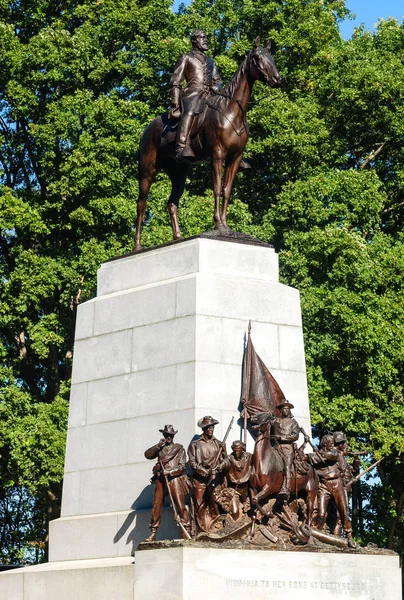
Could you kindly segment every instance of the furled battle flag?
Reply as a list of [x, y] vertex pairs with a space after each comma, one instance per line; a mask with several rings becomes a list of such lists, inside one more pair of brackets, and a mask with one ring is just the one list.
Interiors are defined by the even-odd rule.
[[256, 352], [250, 336], [251, 330], [251, 322], [249, 322], [248, 331], [248, 338], [244, 356], [243, 369], [243, 380], [242, 395], [241, 399], [242, 407], [241, 415], [246, 423], [247, 419], [255, 415], [260, 412], [270, 412], [277, 413], [275, 408], [285, 396], [278, 384]]

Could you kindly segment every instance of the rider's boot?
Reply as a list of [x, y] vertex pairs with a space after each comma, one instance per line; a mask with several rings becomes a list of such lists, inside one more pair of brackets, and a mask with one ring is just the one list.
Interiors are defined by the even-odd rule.
[[151, 527], [150, 530], [151, 531], [149, 536], [146, 538], [145, 542], [152, 542], [156, 541], [156, 537], [157, 527]]
[[181, 121], [180, 121], [176, 147], [176, 160], [179, 162], [195, 162], [195, 156], [193, 151], [189, 144], [189, 140], [192, 124], [193, 124], [194, 116], [192, 113], [187, 113], [182, 115]]
[[283, 501], [285, 502], [289, 499], [291, 491], [291, 478], [289, 472], [285, 473], [283, 483], [281, 488], [278, 494], [278, 498]]

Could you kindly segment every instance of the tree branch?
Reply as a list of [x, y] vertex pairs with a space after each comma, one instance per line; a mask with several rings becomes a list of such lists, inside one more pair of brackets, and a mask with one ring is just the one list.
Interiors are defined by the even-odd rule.
[[376, 148], [372, 151], [360, 166], [360, 169], [363, 169], [367, 167], [371, 161], [375, 159], [377, 155], [381, 152], [383, 148], [388, 141], [389, 140], [387, 140], [382, 143], [376, 144]]

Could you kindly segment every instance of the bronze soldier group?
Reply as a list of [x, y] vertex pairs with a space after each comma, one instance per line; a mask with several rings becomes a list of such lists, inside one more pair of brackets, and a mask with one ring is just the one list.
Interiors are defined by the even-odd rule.
[[[301, 429], [291, 412], [292, 404], [284, 398], [276, 407], [279, 417], [269, 413], [259, 413], [255, 419], [259, 432], [257, 436], [253, 455], [247, 451], [244, 441], [236, 440], [232, 443], [231, 453], [227, 455], [225, 443], [230, 427], [223, 441], [218, 440], [213, 433], [218, 420], [208, 415], [197, 421], [202, 431], [201, 435], [191, 442], [188, 449], [188, 460], [190, 476], [186, 473], [186, 453], [183, 445], [174, 443], [174, 437], [177, 432], [172, 425], [166, 425], [160, 431], [164, 436], [157, 444], [145, 451], [145, 458], [157, 459], [152, 478], [155, 488], [149, 536], [146, 541], [155, 541], [165, 497], [169, 497], [176, 519], [185, 540], [202, 533], [215, 535], [222, 532], [226, 518], [235, 524], [252, 520], [254, 525], [257, 513], [261, 517], [270, 516], [264, 506], [271, 498], [275, 498], [280, 511], [285, 510], [287, 516], [289, 500], [298, 496], [299, 490], [307, 490], [314, 477], [315, 485], [311, 491], [315, 491], [314, 515], [307, 519], [307, 524], [318, 532], [324, 530], [328, 516], [334, 517], [333, 525], [328, 527], [323, 536], [330, 534], [341, 536], [344, 531], [346, 545], [353, 547], [352, 528], [348, 510], [348, 493], [355, 474], [359, 471], [357, 456], [352, 467], [347, 463], [348, 448], [345, 436], [340, 432], [325, 435], [321, 440], [319, 449], [307, 454], [302, 453], [309, 437], [304, 433], [305, 442], [299, 449], [296, 445]], [[257, 492], [257, 473], [264, 458], [270, 464], [269, 452], [274, 453], [277, 462], [275, 471], [268, 470], [267, 477], [274, 479], [274, 486], [264, 486]], [[304, 482], [306, 487], [299, 487], [298, 482]], [[266, 532], [269, 539], [277, 539]]]

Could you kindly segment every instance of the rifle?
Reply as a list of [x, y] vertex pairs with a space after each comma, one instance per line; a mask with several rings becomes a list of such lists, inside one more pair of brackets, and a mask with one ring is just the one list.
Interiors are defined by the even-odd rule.
[[361, 477], [362, 477], [371, 470], [379, 464], [384, 458], [383, 456], [382, 458], [377, 461], [371, 465], [355, 477], [350, 480], [346, 485], [345, 487], [354, 483], [358, 482]]
[[310, 438], [305, 431], [303, 427], [300, 427], [300, 431], [308, 440], [308, 442], [311, 447], [318, 458], [323, 462], [324, 462], [324, 458], [321, 455], [318, 449], [313, 444]]
[[[217, 455], [212, 466], [213, 471], [216, 467], [223, 449], [222, 447], [225, 443], [232, 427], [234, 420], [234, 415], [231, 420], [225, 435], [222, 441], [221, 447], [220, 447]], [[216, 473], [212, 473], [207, 485], [211, 485], [215, 479]]]
[[170, 488], [166, 473], [163, 465], [161, 465], [164, 478], [168, 492], [170, 500], [171, 505], [173, 510], [174, 518], [177, 524], [185, 535], [186, 539], [192, 539], [189, 533], [185, 528], [177, 512]]

